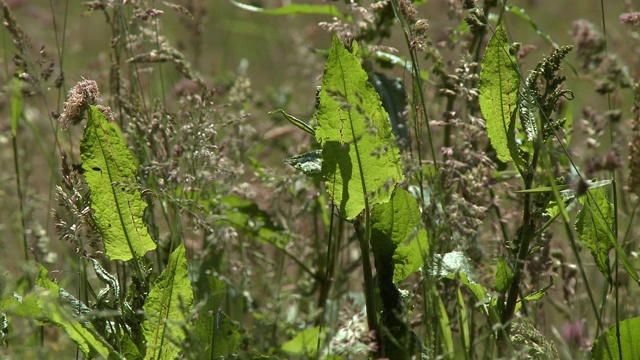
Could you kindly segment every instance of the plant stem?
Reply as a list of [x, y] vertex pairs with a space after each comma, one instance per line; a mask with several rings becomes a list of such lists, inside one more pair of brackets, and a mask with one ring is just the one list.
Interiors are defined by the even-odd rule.
[[[519, 242], [519, 248], [516, 260], [514, 266], [514, 276], [508, 292], [507, 301], [501, 320], [502, 324], [506, 326], [513, 316], [519, 295], [520, 281], [521, 283], [526, 258], [528, 254], [531, 241], [535, 234], [535, 226], [532, 214], [532, 193], [526, 193], [524, 199], [523, 225], [518, 236]], [[524, 181], [525, 189], [531, 189], [539, 157], [540, 147], [545, 146], [545, 142], [541, 142], [534, 150], [533, 157]]]
[[364, 228], [360, 217], [355, 221], [354, 225], [361, 249], [363, 273], [364, 280], [367, 320], [370, 331], [375, 331], [377, 339], [380, 338], [376, 308], [375, 303], [375, 290], [372, 272], [372, 268], [370, 258], [369, 237], [366, 230], [370, 227], [366, 223], [369, 220], [365, 219], [365, 228]]

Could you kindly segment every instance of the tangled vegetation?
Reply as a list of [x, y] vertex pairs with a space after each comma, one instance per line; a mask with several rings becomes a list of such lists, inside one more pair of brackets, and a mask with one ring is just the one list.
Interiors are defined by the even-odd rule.
[[[171, 2], [127, 1], [49, 2], [49, 8], [17, 0], [0, 0], [3, 20], [2, 129], [2, 189], [0, 316], [1, 358], [210, 359], [226, 358], [419, 359], [639, 359], [638, 228], [634, 224], [640, 197], [640, 68], [640, 12], [628, 0], [611, 19], [612, 4], [599, 1], [599, 23], [566, 15], [548, 31], [532, 13], [553, 5], [531, 0], [527, 7], [497, 0], [432, 2], [408, 0], [254, 3], [226, 0], [224, 4], [193, 0]], [[225, 54], [259, 52], [259, 42], [216, 42], [236, 30], [284, 39], [286, 50], [266, 46], [278, 59], [274, 70], [259, 56], [234, 62], [235, 71], [220, 71]], [[254, 79], [277, 72], [283, 85], [257, 88]], [[611, 47], [611, 26], [627, 46]], [[206, 33], [209, 17], [221, 23], [218, 33]], [[558, 32], [572, 34], [567, 44], [557, 43]], [[296, 31], [272, 29], [267, 21], [289, 26]], [[47, 18], [35, 28], [29, 14]]]

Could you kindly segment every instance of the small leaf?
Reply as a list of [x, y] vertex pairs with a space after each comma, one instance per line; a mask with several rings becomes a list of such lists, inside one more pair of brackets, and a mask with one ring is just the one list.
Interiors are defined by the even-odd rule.
[[502, 257], [499, 257], [498, 262], [496, 268], [496, 272], [494, 286], [495, 290], [499, 293], [504, 294], [509, 288], [513, 279], [513, 274], [511, 270]]
[[489, 300], [487, 289], [475, 280], [475, 274], [470, 261], [462, 252], [456, 251], [447, 253], [443, 256], [435, 253], [431, 273], [438, 278], [445, 278], [453, 280], [458, 280], [463, 284], [467, 286], [474, 295], [478, 301], [484, 302]]
[[280, 114], [284, 116], [289, 122], [302, 130], [312, 135], [315, 135], [315, 131], [312, 126], [311, 126], [303, 121], [291, 115], [287, 114], [284, 110], [280, 109], [275, 110], [271, 111], [267, 114], [271, 115], [276, 114]]
[[[607, 360], [630, 359], [640, 359], [640, 342], [638, 342], [638, 334], [640, 334], [640, 317], [633, 318], [624, 320], [608, 329], [595, 341], [591, 352], [594, 360]], [[620, 335], [620, 347], [618, 344], [617, 331], [618, 326]]]
[[355, 218], [364, 208], [366, 195], [371, 205], [389, 201], [393, 187], [402, 179], [399, 151], [392, 133], [387, 114], [382, 105], [379, 97], [372, 85], [368, 81], [368, 76], [361, 66], [359, 59], [342, 45], [334, 35], [330, 53], [326, 63], [320, 95], [320, 105], [314, 116], [317, 120], [316, 139], [322, 145], [323, 164], [322, 173], [329, 194], [338, 207], [341, 216], [349, 220]]
[[610, 283], [612, 282], [611, 273], [608, 255], [613, 246], [610, 235], [614, 225], [614, 212], [613, 205], [608, 201], [605, 188], [599, 187], [597, 188], [589, 189], [586, 195], [579, 198], [579, 202], [583, 205], [583, 209], [578, 212], [577, 218], [575, 226], [581, 241], [591, 252], [600, 271]]
[[401, 188], [396, 188], [389, 202], [381, 204], [374, 205], [371, 211], [371, 218], [372, 228], [371, 243], [372, 249], [377, 259], [392, 257], [394, 266], [393, 280], [396, 284], [423, 266], [428, 255], [429, 244], [426, 230], [423, 224], [421, 214], [417, 203], [410, 193]]
[[111, 260], [121, 260], [125, 261], [145, 255], [149, 251], [155, 249], [156, 245], [151, 238], [143, 219], [146, 204], [142, 199], [136, 183], [136, 164], [119, 129], [115, 124], [108, 122], [104, 114], [96, 106], [91, 106], [89, 111], [88, 120], [81, 142], [80, 148], [86, 182], [91, 191], [91, 206], [96, 225], [103, 238], [106, 253]]
[[508, 142], [515, 142], [515, 138], [508, 138], [507, 135], [512, 115], [516, 109], [520, 79], [515, 57], [509, 53], [509, 46], [506, 33], [501, 23], [496, 28], [495, 33], [487, 46], [482, 64], [482, 69], [480, 74], [479, 95], [479, 103], [485, 120], [488, 135], [499, 159], [504, 162], [512, 160], [509, 149]]
[[187, 324], [185, 314], [191, 311], [193, 299], [193, 294], [190, 282], [187, 277], [188, 276], [187, 263], [184, 244], [180, 244], [170, 255], [167, 267], [156, 280], [147, 298], [143, 307], [146, 316], [142, 325], [147, 347], [145, 359], [175, 359], [180, 351], [182, 342], [186, 337], [183, 327]]
[[527, 301], [536, 301], [542, 299], [547, 292], [553, 285], [553, 277], [550, 276], [550, 283], [546, 286], [526, 296], [525, 299]]
[[239, 1], [229, 0], [232, 4], [242, 9], [253, 12], [272, 15], [286, 15], [309, 14], [327, 15], [345, 20], [347, 17], [338, 10], [335, 6], [329, 5], [299, 4], [291, 4], [276, 8], [270, 9], [266, 9], [238, 2]]
[[322, 172], [322, 150], [314, 150], [300, 155], [294, 156], [284, 160], [288, 164], [292, 166], [306, 175], [312, 177], [317, 177], [321, 176]]
[[282, 345], [281, 350], [291, 355], [306, 356], [314, 357], [316, 355], [318, 340], [320, 337], [320, 342], [324, 341], [325, 334], [320, 332], [320, 327], [317, 326], [313, 328], [306, 329], [297, 333], [295, 337]]

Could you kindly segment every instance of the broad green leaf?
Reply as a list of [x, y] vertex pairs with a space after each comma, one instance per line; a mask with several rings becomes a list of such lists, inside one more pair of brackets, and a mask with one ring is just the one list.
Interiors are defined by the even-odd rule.
[[610, 233], [614, 225], [614, 212], [613, 205], [608, 200], [605, 188], [599, 187], [597, 188], [589, 189], [587, 194], [579, 198], [579, 202], [583, 205], [583, 209], [578, 212], [577, 218], [575, 226], [581, 241], [591, 252], [596, 262], [598, 268], [608, 281], [611, 282], [611, 273], [608, 255], [610, 251], [614, 246], [610, 237]]
[[504, 162], [512, 161], [508, 143], [516, 140], [507, 136], [512, 115], [516, 109], [520, 79], [515, 57], [510, 52], [506, 33], [501, 23], [496, 28], [493, 36], [487, 46], [482, 63], [482, 69], [480, 74], [479, 95], [479, 102], [486, 124], [487, 133], [499, 159]]
[[[623, 320], [618, 324], [611, 327], [606, 331], [595, 341], [591, 352], [594, 360], [640, 359], [640, 342], [637, 340], [640, 333], [640, 317]], [[620, 346], [618, 345], [617, 330], [618, 326], [620, 335]]]
[[[76, 343], [85, 356], [106, 358], [110, 355], [109, 347], [105, 340], [97, 337], [97, 332], [87, 320], [72, 315], [74, 310], [64, 305], [60, 298], [60, 290], [57, 284], [48, 279], [48, 271], [38, 263], [39, 273], [34, 290], [23, 298], [15, 296], [4, 301], [0, 307], [0, 311], [10, 313], [23, 318], [34, 320], [42, 324], [52, 323], [62, 330]], [[111, 351], [112, 355], [118, 355]]]
[[271, 15], [287, 15], [310, 14], [327, 15], [338, 18], [344, 19], [349, 18], [341, 13], [335, 6], [331, 5], [301, 4], [291, 4], [276, 8], [268, 9], [263, 8], [238, 2], [239, 1], [229, 0], [232, 4], [240, 8], [248, 11]]
[[212, 345], [213, 358], [228, 358], [228, 355], [234, 354], [242, 343], [242, 336], [240, 330], [240, 326], [235, 322], [230, 319], [228, 315], [221, 310], [217, 310], [215, 321], [215, 325], [214, 332], [215, 336]]
[[282, 345], [281, 350], [291, 355], [296, 355], [300, 356], [304, 355], [312, 357], [316, 355], [318, 340], [320, 337], [320, 344], [324, 340], [325, 334], [320, 332], [320, 327], [316, 325], [316, 327], [303, 330], [296, 334], [296, 336]]
[[513, 279], [513, 274], [511, 270], [502, 257], [499, 257], [498, 262], [496, 268], [496, 272], [494, 286], [495, 290], [499, 293], [503, 294], [507, 291], [510, 286]]
[[141, 198], [140, 192], [136, 187], [136, 163], [128, 148], [125, 140], [116, 124], [108, 122], [104, 114], [96, 106], [90, 106], [87, 124], [85, 128], [80, 147], [85, 179], [91, 191], [91, 206], [96, 225], [102, 236], [106, 253], [111, 260], [121, 260], [126, 261], [136, 257], [144, 256], [149, 250], [155, 249], [156, 245], [151, 238], [143, 219], [146, 204]]
[[226, 293], [226, 283], [214, 276], [207, 276], [208, 288], [208, 297], [203, 307], [199, 309], [197, 319], [195, 323], [195, 340], [199, 347], [202, 358], [210, 359], [215, 358], [226, 357], [234, 353], [240, 344], [241, 340], [241, 336], [239, 332], [239, 327], [229, 319], [225, 313], [218, 309]]
[[183, 341], [186, 337], [183, 328], [187, 321], [185, 314], [191, 311], [193, 296], [191, 285], [187, 277], [188, 273], [184, 244], [180, 244], [170, 256], [167, 267], [155, 281], [143, 307], [146, 317], [142, 325], [147, 347], [145, 359], [175, 359], [180, 351]]
[[399, 154], [387, 115], [375, 90], [368, 81], [368, 77], [356, 56], [346, 49], [334, 35], [330, 53], [326, 63], [320, 95], [320, 105], [314, 116], [317, 120], [316, 138], [322, 146], [323, 164], [322, 170], [327, 189], [338, 209], [341, 216], [349, 220], [355, 218], [364, 208], [366, 195], [370, 204], [383, 203], [389, 201], [393, 187], [402, 179]]
[[417, 203], [410, 193], [401, 188], [396, 188], [389, 202], [375, 205], [371, 208], [371, 221], [372, 225], [371, 240], [372, 250], [378, 259], [389, 257], [393, 257], [394, 269], [393, 277], [395, 284], [424, 266], [428, 253], [429, 245], [427, 233], [424, 227], [420, 211]]
[[125, 360], [142, 360], [143, 356], [140, 354], [139, 350], [129, 336], [125, 335], [120, 337], [120, 350]]

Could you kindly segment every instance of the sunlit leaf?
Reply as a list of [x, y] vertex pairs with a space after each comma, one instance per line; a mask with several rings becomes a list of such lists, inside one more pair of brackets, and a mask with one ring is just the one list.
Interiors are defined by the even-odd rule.
[[0, 311], [5, 312], [24, 318], [34, 320], [42, 324], [51, 323], [55, 325], [63, 331], [75, 342], [82, 353], [91, 358], [98, 356], [106, 359], [111, 353], [105, 340], [99, 337], [97, 332], [87, 320], [73, 315], [73, 311], [70, 306], [65, 306], [60, 297], [60, 289], [57, 284], [48, 279], [48, 271], [38, 263], [39, 273], [34, 290], [23, 298], [15, 296], [4, 301], [0, 307]]
[[493, 36], [487, 46], [482, 63], [482, 69], [480, 74], [479, 95], [479, 101], [482, 112], [485, 119], [487, 132], [492, 144], [496, 151], [498, 159], [504, 162], [512, 161], [508, 143], [516, 140], [507, 136], [512, 115], [516, 109], [520, 80], [520, 76], [516, 66], [516, 59], [510, 52], [506, 33], [501, 23], [496, 28]]
[[320, 333], [320, 326], [315, 327], [303, 330], [297, 333], [295, 337], [282, 345], [281, 350], [291, 355], [296, 355], [301, 356], [303, 355], [312, 357], [316, 355], [318, 341], [319, 337], [322, 344], [325, 335], [324, 332]]
[[322, 171], [328, 192], [337, 206], [341, 216], [347, 219], [353, 219], [364, 209], [366, 196], [371, 204], [381, 203], [389, 201], [393, 188], [402, 178], [399, 153], [388, 120], [388, 116], [381, 103], [379, 96], [368, 80], [368, 76], [361, 66], [359, 59], [342, 45], [334, 35], [331, 51], [327, 60], [320, 95], [320, 105], [314, 116], [317, 120], [316, 138], [321, 145], [323, 158]]
[[423, 266], [428, 255], [429, 244], [426, 230], [423, 225], [421, 214], [417, 203], [410, 193], [401, 188], [396, 188], [389, 202], [375, 205], [371, 211], [372, 229], [371, 242], [372, 250], [378, 259], [392, 257], [394, 265], [394, 274], [393, 279], [396, 283], [405, 278]]
[[154, 283], [143, 307], [146, 316], [142, 325], [147, 347], [145, 359], [175, 359], [180, 351], [182, 342], [186, 337], [184, 329], [187, 320], [185, 314], [191, 311], [193, 300], [193, 294], [190, 282], [187, 277], [188, 273], [184, 244], [180, 244], [169, 257], [169, 261], [167, 266]]
[[327, 15], [338, 18], [346, 19], [347, 17], [338, 10], [335, 6], [331, 5], [309, 4], [291, 4], [280, 7], [269, 9], [262, 8], [232, 0], [228, 0], [234, 5], [240, 8], [248, 11], [271, 15], [286, 15], [309, 14]]
[[135, 161], [120, 130], [117, 125], [108, 121], [103, 113], [96, 106], [91, 106], [89, 111], [88, 120], [81, 142], [80, 147], [85, 179], [91, 191], [91, 206], [95, 223], [103, 238], [106, 253], [111, 260], [128, 260], [145, 255], [149, 251], [155, 249], [156, 245], [149, 235], [148, 230], [143, 220], [146, 203], [142, 200], [140, 192], [137, 188], [136, 175], [137, 169]]
[[589, 249], [595, 260], [598, 268], [608, 281], [611, 282], [611, 272], [608, 255], [610, 251], [614, 246], [611, 240], [610, 235], [614, 225], [614, 213], [613, 204], [608, 201], [605, 188], [599, 187], [597, 188], [589, 189], [587, 194], [579, 198], [579, 202], [583, 205], [583, 209], [578, 212], [575, 227], [582, 243]]
[[495, 290], [499, 293], [505, 294], [510, 286], [513, 279], [513, 274], [511, 270], [502, 257], [499, 257], [498, 262], [496, 268], [496, 272], [494, 286]]
[[[640, 334], [640, 317], [623, 320], [618, 324], [614, 325], [607, 330], [595, 341], [591, 352], [594, 360], [607, 360], [630, 359], [640, 359], [640, 343], [638, 340], [638, 334]], [[618, 344], [618, 333], [619, 331], [620, 344]]]

